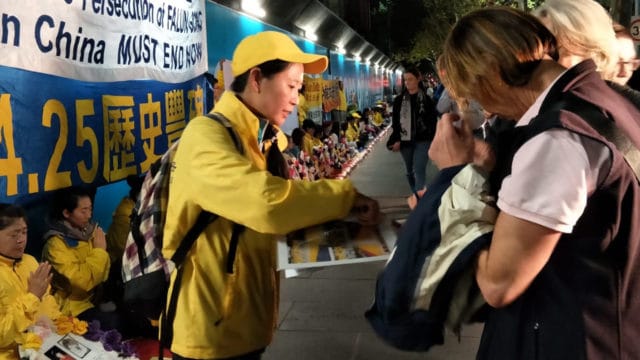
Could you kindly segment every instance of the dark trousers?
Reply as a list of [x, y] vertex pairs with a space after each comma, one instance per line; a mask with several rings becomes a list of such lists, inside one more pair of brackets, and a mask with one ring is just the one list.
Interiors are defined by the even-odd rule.
[[[261, 349], [253, 352], [242, 355], [227, 358], [221, 359], [217, 359], [220, 360], [260, 360], [263, 353], [265, 349]], [[173, 360], [197, 360], [195, 359], [187, 358], [174, 354], [173, 356]]]

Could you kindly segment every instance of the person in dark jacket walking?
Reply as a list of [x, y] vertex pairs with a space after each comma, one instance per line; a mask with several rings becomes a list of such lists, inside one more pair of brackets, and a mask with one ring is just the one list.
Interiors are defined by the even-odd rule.
[[403, 74], [404, 88], [403, 92], [394, 99], [392, 119], [392, 127], [393, 131], [387, 143], [387, 147], [392, 151], [401, 153], [406, 167], [407, 177], [411, 190], [415, 193], [425, 188], [426, 167], [429, 159], [427, 154], [434, 135], [437, 119], [437, 112], [434, 101], [427, 95], [421, 80], [421, 73], [416, 69], [409, 69]]

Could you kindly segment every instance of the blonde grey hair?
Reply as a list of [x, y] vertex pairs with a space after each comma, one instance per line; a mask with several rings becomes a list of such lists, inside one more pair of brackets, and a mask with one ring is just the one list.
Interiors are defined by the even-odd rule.
[[479, 99], [483, 97], [495, 98], [499, 88], [505, 84], [514, 87], [522, 87], [528, 83], [538, 65], [547, 56], [557, 60], [557, 52], [555, 46], [555, 39], [549, 30], [537, 19], [531, 15], [509, 7], [489, 7], [466, 14], [454, 25], [445, 42], [442, 56], [436, 61], [444, 84], [454, 98]]
[[614, 73], [617, 60], [616, 43], [615, 34], [612, 27], [612, 19], [603, 7], [597, 2], [593, 0], [548, 0], [533, 12], [549, 29], [556, 38], [559, 49], [563, 49], [570, 54], [575, 56], [592, 59], [595, 63], [598, 70], [604, 78], [610, 78]]

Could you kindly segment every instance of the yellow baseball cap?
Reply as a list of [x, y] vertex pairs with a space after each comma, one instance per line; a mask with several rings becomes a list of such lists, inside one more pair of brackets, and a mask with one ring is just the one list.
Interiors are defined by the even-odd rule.
[[293, 63], [300, 63], [304, 65], [304, 72], [311, 74], [318, 74], [323, 72], [327, 68], [328, 60], [326, 56], [313, 54], [305, 53], [297, 46], [291, 38], [283, 33], [274, 31], [266, 31], [245, 37], [237, 46], [234, 52], [231, 66], [233, 75], [237, 76], [242, 74], [254, 67], [268, 61], [275, 60], [280, 60]]

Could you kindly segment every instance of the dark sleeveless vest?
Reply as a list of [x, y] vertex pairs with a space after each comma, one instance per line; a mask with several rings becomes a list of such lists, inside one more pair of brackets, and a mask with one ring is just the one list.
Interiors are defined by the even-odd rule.
[[[595, 70], [595, 65], [589, 60], [575, 66], [563, 74], [554, 85], [545, 99], [539, 114], [529, 125], [514, 128], [498, 137], [498, 166], [491, 179], [496, 194], [503, 179], [510, 173], [513, 156], [526, 141], [549, 129], [562, 128], [603, 143], [611, 152], [611, 169], [588, 200], [585, 210], [571, 233], [563, 235], [548, 262], [521, 297], [507, 307], [491, 310], [486, 323], [477, 358], [482, 359], [635, 359], [640, 356], [640, 223], [640, 188], [638, 180], [623, 155], [637, 156], [640, 145], [640, 111], [605, 85]], [[557, 166], [563, 166], [563, 159], [557, 159]], [[636, 170], [640, 163], [634, 163]]]

